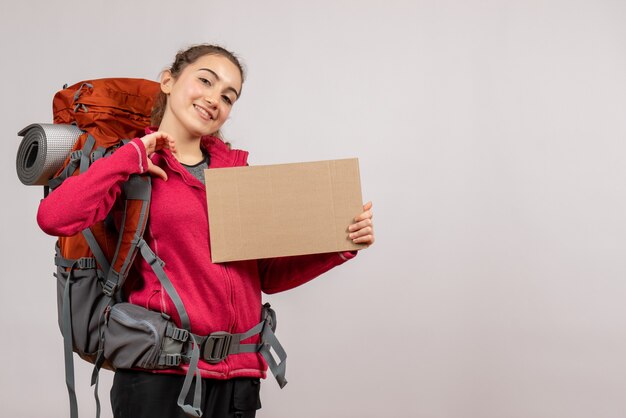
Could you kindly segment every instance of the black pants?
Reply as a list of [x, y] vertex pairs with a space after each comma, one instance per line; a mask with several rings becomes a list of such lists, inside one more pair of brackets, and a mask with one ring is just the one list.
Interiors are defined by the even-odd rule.
[[[117, 370], [114, 377], [113, 385], [111, 389], [111, 401], [114, 418], [188, 418], [177, 404], [177, 400], [184, 381], [184, 376], [159, 374], [128, 370]], [[203, 417], [212, 418], [255, 418], [256, 410], [261, 408], [259, 394], [260, 384], [259, 379], [251, 378], [240, 378], [227, 380], [202, 379], [202, 404]], [[193, 382], [188, 398], [188, 404], [191, 400], [194, 386]]]

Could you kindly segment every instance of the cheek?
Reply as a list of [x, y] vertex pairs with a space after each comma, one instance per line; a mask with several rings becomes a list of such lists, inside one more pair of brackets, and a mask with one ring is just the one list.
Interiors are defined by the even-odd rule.
[[198, 87], [193, 84], [191, 84], [186, 88], [185, 93], [187, 97], [193, 100], [198, 99], [196, 98], [202, 97], [202, 89]]
[[225, 105], [224, 104], [220, 110], [219, 117], [219, 119], [223, 121], [227, 120], [232, 109], [230, 106]]

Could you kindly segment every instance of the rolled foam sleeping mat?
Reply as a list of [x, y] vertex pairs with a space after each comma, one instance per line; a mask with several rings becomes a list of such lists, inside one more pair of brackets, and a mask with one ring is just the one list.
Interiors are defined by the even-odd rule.
[[23, 138], [17, 151], [16, 168], [19, 179], [24, 185], [47, 185], [49, 181], [62, 166], [78, 138], [83, 132], [77, 126], [62, 124], [31, 124], [17, 134]]

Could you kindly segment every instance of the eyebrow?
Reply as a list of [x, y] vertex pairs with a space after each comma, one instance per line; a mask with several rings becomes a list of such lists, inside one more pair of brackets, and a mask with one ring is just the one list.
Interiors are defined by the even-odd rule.
[[[217, 73], [210, 69], [206, 68], [200, 68], [199, 71], [203, 71], [202, 70], [209, 72], [214, 75], [215, 78], [219, 81], [221, 80]], [[225, 89], [233, 91], [237, 97], [238, 99], [239, 97], [239, 92], [234, 88], [230, 86], [229, 86]]]

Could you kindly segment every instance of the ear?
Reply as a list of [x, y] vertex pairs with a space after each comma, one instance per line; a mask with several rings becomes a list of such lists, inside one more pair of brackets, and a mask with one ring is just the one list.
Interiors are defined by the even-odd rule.
[[162, 93], [168, 94], [170, 93], [174, 82], [174, 78], [172, 76], [171, 71], [167, 70], [166, 70], [161, 73], [160, 84]]

